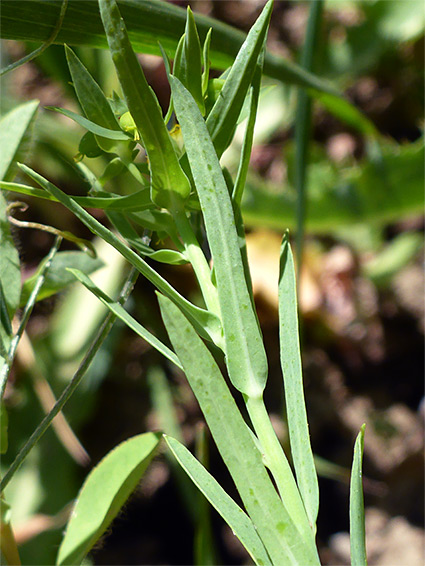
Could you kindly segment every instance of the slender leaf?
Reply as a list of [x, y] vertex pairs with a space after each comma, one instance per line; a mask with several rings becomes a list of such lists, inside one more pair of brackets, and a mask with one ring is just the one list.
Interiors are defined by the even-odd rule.
[[366, 542], [365, 533], [365, 521], [362, 476], [362, 465], [364, 445], [364, 440], [365, 424], [363, 424], [358, 435], [355, 443], [350, 485], [350, 534], [351, 562], [352, 566], [367, 566]]
[[46, 109], [58, 112], [70, 118], [84, 128], [96, 135], [95, 137], [97, 138], [101, 136], [110, 140], [130, 141], [131, 137], [126, 133], [123, 130], [109, 129], [99, 125], [90, 120], [71, 111], [57, 107], [47, 106]]
[[199, 403], [204, 416], [222, 457], [234, 481], [248, 513], [270, 557], [273, 564], [303, 565], [318, 564], [317, 550], [312, 546], [306, 544], [298, 526], [291, 519], [278, 496], [264, 467], [261, 455], [214, 359], [191, 325], [176, 305], [164, 296], [159, 295], [159, 302], [163, 319], [172, 344], [181, 362], [190, 385]]
[[[78, 204], [83, 207], [103, 209], [103, 210], [130, 211], [136, 211], [145, 210], [153, 206], [148, 190], [146, 188], [129, 195], [124, 196], [114, 195], [110, 193], [103, 193], [108, 196], [83, 197], [75, 196], [70, 197]], [[29, 186], [17, 183], [5, 182], [0, 182], [0, 188], [8, 191], [53, 201], [58, 203], [58, 199], [46, 191]]]
[[68, 268], [67, 270], [87, 288], [92, 293], [118, 318], [164, 356], [171, 361], [182, 370], [182, 367], [176, 355], [166, 346], [132, 317], [119, 303], [114, 301], [94, 284], [92, 280], [83, 273], [77, 269]]
[[[89, 120], [109, 130], [114, 130], [121, 134], [123, 133], [120, 127], [109, 103], [99, 86], [78, 58], [70, 48], [65, 45], [65, 51], [67, 60], [77, 97], [84, 112]], [[105, 151], [113, 151], [116, 145], [111, 139], [110, 135], [105, 137], [96, 133], [96, 140], [99, 146]]]
[[[76, 268], [87, 274], [91, 273], [104, 265], [102, 260], [90, 257], [87, 253], [71, 251], [69, 252], [58, 252], [54, 258], [48, 271], [44, 279], [44, 282], [37, 296], [37, 302], [62, 290], [71, 283], [75, 282], [75, 278], [70, 273], [66, 271], [66, 267]], [[35, 285], [44, 262], [43, 260], [34, 274], [26, 279], [21, 289], [20, 304], [20, 308], [24, 307]]]
[[[302, 257], [304, 238], [306, 209], [307, 203], [307, 184], [308, 152], [311, 132], [312, 102], [308, 93], [298, 88], [297, 99], [297, 104], [295, 120], [295, 131], [294, 135], [296, 148], [295, 163], [295, 179], [294, 183], [297, 195], [297, 220], [296, 241], [297, 273], [301, 274]], [[323, 4], [323, 0], [318, 0], [310, 4], [310, 12], [307, 27], [305, 41], [301, 56], [301, 66], [309, 71], [313, 70], [315, 54], [317, 53], [317, 45], [319, 30], [322, 18]]]
[[80, 564], [89, 551], [106, 530], [137, 485], [143, 475], [154, 455], [161, 438], [161, 433], [146, 433], [134, 437], [120, 444], [105, 457], [90, 473], [83, 485], [59, 550], [56, 564], [62, 566]]
[[151, 196], [153, 201], [160, 206], [167, 208], [173, 208], [177, 202], [188, 197], [190, 192], [190, 184], [180, 165], [169, 134], [163, 119], [161, 110], [156, 97], [146, 80], [138, 60], [134, 52], [127, 34], [126, 27], [115, 0], [99, 0], [99, 6], [101, 15], [113, 60], [128, 108], [134, 120], [141, 137], [143, 145], [148, 155], [151, 173]]
[[214, 478], [194, 456], [190, 452], [186, 447], [177, 440], [169, 436], [164, 435], [165, 440], [171, 451], [179, 463], [195, 484], [230, 527], [233, 533], [237, 536], [256, 564], [261, 565], [271, 565], [272, 564], [252, 522], [246, 514], [223, 489], [220, 485]]
[[295, 273], [293, 258], [287, 235], [285, 235], [281, 249], [279, 288], [279, 317], [281, 362], [285, 391], [285, 400], [291, 450], [298, 485], [310, 523], [314, 531], [318, 512], [319, 500], [318, 481], [310, 442], [302, 379], [302, 372], [298, 322]]
[[214, 315], [192, 304], [183, 297], [165, 280], [141, 258], [127, 246], [114, 234], [94, 218], [80, 206], [71, 198], [54, 185], [45, 179], [40, 175], [25, 165], [20, 164], [21, 169], [43, 188], [51, 194], [66, 207], [95, 234], [108, 243], [123, 255], [123, 257], [150, 281], [162, 292], [171, 298], [179, 304], [201, 334], [210, 339], [217, 345], [222, 346], [221, 329], [221, 325], [219, 319]]
[[[178, 42], [184, 32], [186, 17], [185, 9], [160, 0], [146, 0], [137, 3], [132, 0], [120, 0], [119, 5], [122, 15], [128, 26], [130, 37], [136, 51], [159, 55], [158, 41], [162, 44], [169, 56], [173, 56]], [[7, 39], [44, 41], [48, 38], [58, 18], [60, 6], [40, 0], [2, 0], [2, 17], [0, 23], [0, 37]], [[79, 45], [87, 45], [103, 48], [107, 47], [104, 31], [96, 4], [91, 0], [70, 0], [61, 29], [55, 41], [60, 44]], [[232, 64], [245, 38], [245, 34], [217, 20], [198, 14], [195, 17], [201, 41], [203, 41], [209, 29], [213, 29], [210, 53], [213, 68], [224, 69]], [[331, 92], [336, 91], [329, 83], [305, 71], [298, 66], [287, 61], [281, 57], [268, 53], [265, 62], [265, 73], [269, 76], [284, 82]]]
[[231, 68], [219, 96], [206, 121], [208, 129], [214, 144], [219, 158], [230, 142], [232, 136], [255, 70], [259, 56], [264, 44], [270, 20], [274, 0], [269, 0], [258, 19], [252, 27]]
[[175, 110], [181, 126], [187, 153], [201, 204], [209, 243], [213, 259], [226, 348], [226, 361], [231, 381], [236, 388], [249, 396], [261, 396], [267, 377], [267, 360], [251, 299], [245, 278], [230, 196], [210, 137], [204, 121], [194, 100], [177, 78], [170, 77]]
[[201, 83], [202, 74], [201, 51], [201, 47], [193, 13], [189, 6], [187, 9], [187, 16], [185, 32], [181, 46], [179, 55], [176, 54], [176, 59], [173, 72], [190, 92], [197, 103], [202, 114], [205, 114], [205, 108]]

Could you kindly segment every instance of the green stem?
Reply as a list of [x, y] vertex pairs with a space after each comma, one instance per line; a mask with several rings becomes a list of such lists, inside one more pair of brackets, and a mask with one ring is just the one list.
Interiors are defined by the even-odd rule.
[[220, 319], [220, 309], [218, 299], [217, 290], [211, 279], [211, 270], [206, 258], [197, 239], [184, 209], [180, 207], [174, 214], [174, 219], [185, 248], [185, 253], [194, 270], [208, 310], [217, 315]]
[[[53, 407], [36, 429], [18, 454], [0, 483], [0, 493], [2, 493], [13, 476], [31, 450], [44, 434], [57, 414], [61, 411], [66, 403], [77, 388], [88, 369], [93, 359], [109, 333], [116, 319], [115, 314], [109, 313], [106, 317], [89, 349], [72, 379], [62, 393]], [[120, 303], [124, 303], [130, 294], [139, 273], [133, 268], [132, 268], [118, 299]]]
[[7, 357], [1, 369], [0, 376], [0, 399], [3, 399], [7, 381], [13, 362], [19, 342], [28, 322], [29, 318], [31, 314], [39, 292], [44, 282], [46, 274], [52, 262], [55, 255], [59, 248], [62, 241], [62, 236], [57, 236], [43, 266], [39, 276], [27, 302], [24, 309], [17, 333], [13, 338], [10, 345]]
[[244, 396], [247, 410], [257, 436], [260, 442], [266, 465], [269, 469], [274, 479], [284, 506], [303, 536], [307, 543], [314, 545], [314, 538], [312, 530], [309, 527], [309, 523], [295, 479], [287, 458], [273, 428], [262, 397], [250, 397]]

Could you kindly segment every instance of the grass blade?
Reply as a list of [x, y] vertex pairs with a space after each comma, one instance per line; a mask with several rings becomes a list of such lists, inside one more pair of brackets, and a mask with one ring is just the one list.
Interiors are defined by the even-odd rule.
[[126, 311], [122, 305], [112, 299], [94, 284], [92, 280], [81, 271], [77, 269], [70, 268], [66, 269], [74, 275], [74, 277], [77, 279], [92, 293], [118, 318], [124, 322], [131, 329], [159, 352], [166, 358], [173, 362], [176, 366], [182, 369], [182, 366], [177, 357], [170, 349], [139, 323]]
[[170, 77], [175, 110], [181, 126], [187, 154], [200, 200], [210, 247], [213, 259], [225, 341], [226, 361], [232, 383], [238, 390], [249, 396], [261, 396], [267, 377], [267, 359], [245, 277], [231, 201], [221, 168], [205, 123], [193, 98], [177, 78]]
[[[306, 210], [307, 203], [306, 186], [308, 151], [311, 129], [311, 124], [312, 102], [309, 94], [304, 90], [298, 89], [297, 97], [297, 105], [295, 121], [295, 146], [296, 150], [295, 157], [294, 183], [297, 196], [297, 219], [296, 242], [297, 271], [298, 277], [301, 272]], [[305, 43], [303, 49], [301, 59], [301, 66], [310, 72], [313, 68], [314, 56], [317, 46], [317, 38], [321, 21], [321, 16], [323, 8], [323, 0], [317, 0], [310, 5], [310, 13], [307, 27]]]
[[318, 482], [310, 442], [302, 379], [301, 353], [300, 352], [295, 275], [293, 259], [287, 234], [282, 242], [279, 285], [279, 316], [281, 363], [284, 382], [288, 425], [292, 456], [298, 485], [310, 523], [314, 532], [318, 512], [319, 500]]
[[186, 447], [177, 440], [169, 436], [163, 436], [173, 455], [194, 483], [223, 518], [244, 546], [256, 564], [262, 564], [271, 566], [272, 564], [252, 522], [245, 513], [223, 489], [210, 473], [205, 468], [191, 453]]
[[364, 446], [364, 440], [365, 424], [363, 424], [358, 435], [355, 443], [350, 485], [350, 534], [351, 562], [352, 566], [367, 566], [366, 542], [365, 535], [365, 521], [362, 476], [362, 465]]
[[306, 544], [296, 524], [291, 519], [272, 484], [262, 461], [262, 457], [214, 359], [189, 322], [176, 305], [164, 296], [159, 295], [159, 302], [163, 320], [173, 346], [181, 362], [190, 385], [198, 401], [212, 435], [223, 459], [234, 481], [246, 508], [269, 555], [273, 564], [298, 565], [318, 564], [317, 552], [314, 547]]
[[120, 444], [107, 455], [88, 475], [78, 496], [77, 501], [66, 530], [65, 535], [59, 550], [56, 565], [61, 566], [79, 564], [97, 541], [107, 529], [137, 485], [153, 457], [161, 439], [161, 434], [151, 432], [136, 436]]
[[143, 144], [148, 156], [151, 174], [151, 196], [153, 201], [161, 207], [173, 208], [176, 203], [189, 196], [190, 190], [190, 184], [180, 165], [169, 134], [163, 119], [162, 113], [157, 98], [147, 82], [139, 62], [130, 43], [125, 25], [115, 0], [99, 0], [100, 11], [112, 57], [128, 108], [140, 134]]
[[[137, 3], [132, 0], [119, 0], [119, 6], [123, 17], [127, 23], [131, 40], [136, 51], [160, 55], [158, 42], [160, 42], [169, 56], [173, 56], [179, 40], [184, 32], [186, 17], [185, 9], [159, 0], [146, 0]], [[0, 36], [6, 39], [45, 41], [49, 36], [58, 18], [59, 6], [42, 0], [2, 0], [2, 12]], [[60, 44], [79, 45], [89, 45], [94, 47], [107, 48], [107, 43], [96, 3], [91, 0], [69, 0], [67, 11], [60, 31], [55, 41]], [[212, 18], [197, 14], [195, 18], [202, 43], [209, 29], [213, 29], [210, 53], [213, 68], [224, 69], [231, 65], [246, 37], [244, 33]], [[268, 53], [265, 62], [265, 74], [280, 81], [335, 93], [335, 89], [327, 82], [278, 56]]]

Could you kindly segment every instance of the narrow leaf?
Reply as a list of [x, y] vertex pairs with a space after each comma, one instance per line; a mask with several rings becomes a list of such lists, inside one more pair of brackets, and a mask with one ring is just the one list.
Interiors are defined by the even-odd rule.
[[153, 457], [161, 438], [160, 433], [146, 433], [134, 437], [120, 444], [105, 457], [90, 473], [86, 479], [80, 492], [59, 551], [56, 564], [60, 566], [80, 564], [89, 551], [106, 530], [136, 487]]
[[161, 207], [172, 208], [175, 202], [179, 202], [189, 196], [190, 190], [190, 184], [180, 165], [169, 134], [163, 119], [161, 110], [157, 98], [148, 84], [129, 40], [125, 24], [122, 18], [115, 0], [99, 0], [99, 6], [101, 15], [113, 60], [128, 108], [140, 133], [143, 145], [148, 155], [151, 173], [151, 192], [152, 200]]
[[281, 362], [285, 391], [285, 399], [291, 451], [298, 485], [311, 526], [314, 531], [318, 512], [319, 500], [318, 481], [311, 448], [303, 388], [301, 359], [298, 322], [295, 275], [293, 258], [287, 235], [283, 239], [281, 250], [279, 288], [279, 317]]
[[[147, 188], [125, 196], [121, 196], [110, 193], [103, 193], [109, 196], [82, 197], [76, 196], [70, 197], [78, 204], [83, 207], [103, 209], [106, 210], [127, 211], [139, 211], [148, 209], [154, 206], [151, 201], [148, 189]], [[46, 191], [29, 186], [16, 183], [0, 182], [0, 187], [4, 190], [57, 202], [59, 200]]]
[[358, 435], [355, 443], [350, 485], [350, 534], [351, 562], [352, 566], [367, 566], [366, 542], [365, 533], [365, 521], [362, 476], [362, 465], [364, 446], [364, 440], [365, 424], [363, 424]]
[[77, 269], [68, 268], [67, 270], [76, 278], [92, 293], [113, 313], [137, 334], [158, 351], [165, 357], [174, 363], [178, 368], [183, 369], [176, 355], [165, 345], [139, 323], [126, 311], [122, 305], [112, 299], [95, 285], [92, 280], [83, 273]]
[[209, 243], [213, 259], [217, 282], [217, 287], [226, 346], [226, 361], [232, 383], [240, 391], [250, 396], [261, 396], [267, 377], [267, 359], [244, 273], [231, 200], [216, 153], [204, 121], [192, 96], [175, 77], [170, 77], [175, 108], [182, 130], [187, 153], [202, 209]]
[[223, 489], [220, 485], [214, 478], [194, 456], [190, 452], [186, 447], [177, 440], [168, 436], [164, 436], [166, 442], [178, 462], [195, 484], [230, 527], [235, 536], [237, 536], [256, 564], [261, 565], [272, 565], [272, 564], [252, 522], [246, 514]]
[[232, 136], [255, 70], [259, 56], [264, 44], [270, 20], [274, 0], [269, 0], [259, 17], [251, 29], [232, 66], [219, 96], [207, 119], [207, 126], [217, 152], [219, 158], [230, 142]]
[[70, 118], [84, 128], [91, 132], [95, 134], [97, 139], [100, 136], [112, 140], [130, 141], [131, 137], [126, 133], [123, 130], [109, 129], [99, 125], [92, 121], [71, 111], [57, 107], [47, 106], [46, 109], [54, 111], [62, 114]]
[[[77, 97], [84, 112], [89, 120], [109, 130], [115, 130], [119, 133], [122, 133], [120, 127], [109, 103], [106, 97], [96, 82], [72, 50], [66, 45], [65, 50], [67, 60]], [[100, 135], [96, 135], [96, 140], [99, 146], [105, 151], [110, 151], [115, 148], [116, 143], [110, 141], [110, 137], [103, 137]]]
[[261, 455], [244, 420], [214, 359], [189, 322], [176, 305], [164, 296], [159, 295], [159, 302], [163, 320], [173, 346], [183, 366], [187, 378], [200, 406], [219, 451], [234, 481], [248, 513], [270, 557], [273, 564], [303, 565], [318, 564], [317, 552], [314, 547], [306, 544], [299, 530], [288, 514], [273, 485], [263, 464]]

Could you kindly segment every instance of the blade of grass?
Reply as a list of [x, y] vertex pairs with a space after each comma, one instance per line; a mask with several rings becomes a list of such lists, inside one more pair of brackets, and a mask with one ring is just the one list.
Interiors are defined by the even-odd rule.
[[364, 446], [364, 440], [365, 424], [363, 424], [358, 435], [355, 443], [350, 485], [350, 534], [351, 562], [352, 566], [367, 566], [366, 542], [365, 533], [365, 521], [362, 476], [362, 465]]
[[302, 379], [302, 372], [297, 309], [295, 273], [293, 259], [287, 235], [284, 235], [281, 251], [279, 286], [279, 320], [281, 364], [284, 382], [286, 409], [292, 457], [297, 478], [297, 482], [310, 523], [314, 532], [317, 518], [319, 502], [319, 493], [317, 476], [310, 442]]
[[132, 137], [121, 129], [110, 129], [102, 126], [71, 111], [57, 107], [47, 106], [45, 108], [59, 113], [73, 120], [78, 124], [87, 130], [95, 134], [97, 138], [100, 136], [109, 140], [131, 141]]
[[126, 245], [114, 234], [94, 218], [71, 198], [54, 185], [25, 165], [20, 164], [20, 168], [38, 184], [52, 195], [67, 208], [96, 235], [103, 239], [123, 255], [123, 257], [150, 281], [162, 292], [174, 300], [188, 316], [202, 336], [212, 340], [217, 345], [222, 347], [222, 334], [220, 321], [216, 316], [192, 304], [180, 294], [164, 279], [140, 257]]
[[[298, 281], [301, 271], [303, 246], [304, 238], [306, 209], [307, 203], [307, 188], [306, 184], [308, 164], [308, 153], [311, 130], [312, 108], [312, 101], [309, 93], [302, 89], [298, 89], [297, 98], [297, 104], [295, 120], [295, 156], [294, 183], [297, 195], [296, 214], [297, 221], [296, 240], [296, 252]], [[316, 51], [323, 7], [323, 0], [317, 0], [310, 4], [310, 13], [308, 21], [304, 46], [302, 51], [300, 64], [305, 70], [312, 71], [314, 64], [314, 58]]]
[[170, 450], [180, 465], [211, 504], [223, 518], [244, 546], [256, 564], [262, 564], [271, 566], [272, 564], [252, 522], [246, 514], [223, 489], [220, 485], [201, 463], [196, 459], [184, 445], [177, 440], [164, 434], [164, 438]]
[[[162, 44], [169, 56], [173, 56], [178, 42], [184, 31], [186, 19], [186, 13], [184, 9], [159, 0], [149, 0], [136, 3], [132, 0], [119, 0], [120, 10], [128, 26], [131, 40], [136, 51], [159, 55], [158, 41]], [[59, 14], [59, 6], [40, 0], [2, 0], [2, 13], [0, 35], [6, 39], [45, 41], [53, 28]], [[97, 5], [91, 0], [69, 0], [69, 5], [61, 29], [55, 41], [60, 44], [79, 45], [90, 45], [94, 47], [107, 48], [107, 44]], [[213, 29], [210, 53], [212, 67], [219, 69], [224, 69], [231, 65], [246, 37], [244, 33], [212, 18], [196, 13], [195, 17], [201, 41], [203, 41], [209, 29]], [[267, 52], [265, 63], [265, 73], [272, 78], [298, 85], [334, 93], [337, 91], [327, 82], [278, 56]]]

